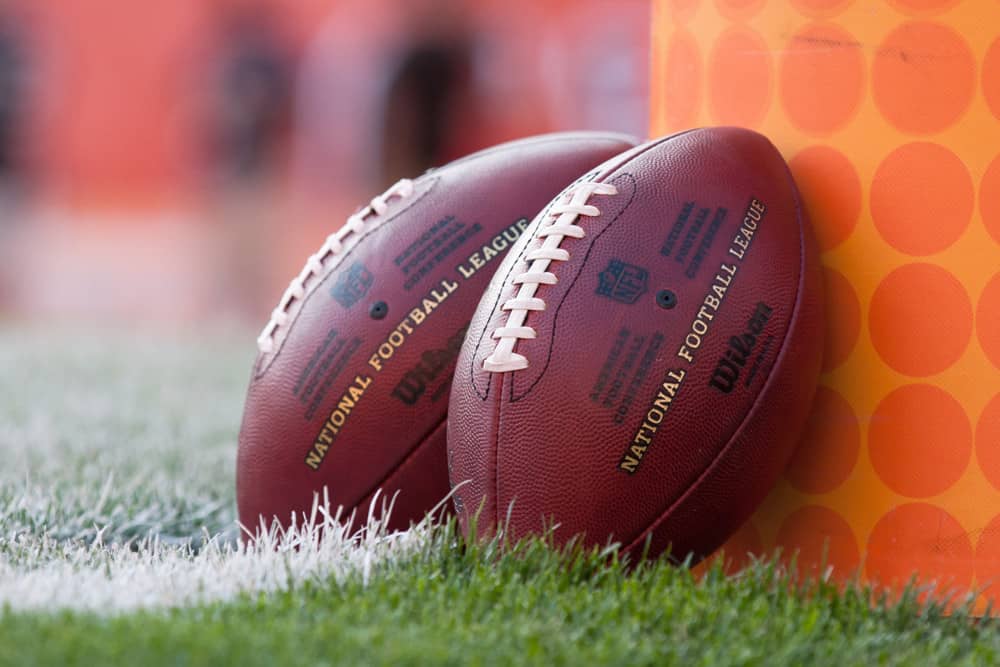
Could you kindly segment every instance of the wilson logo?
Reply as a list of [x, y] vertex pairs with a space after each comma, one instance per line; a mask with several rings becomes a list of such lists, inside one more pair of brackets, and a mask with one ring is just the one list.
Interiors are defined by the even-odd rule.
[[764, 303], [759, 301], [747, 324], [746, 331], [729, 339], [727, 347], [719, 361], [709, 382], [710, 386], [726, 394], [731, 393], [738, 381], [742, 371], [758, 343], [760, 335], [772, 315], [773, 309]]
[[[443, 349], [427, 350], [423, 352], [417, 365], [406, 372], [391, 393], [392, 396], [407, 405], [414, 405], [426, 393], [428, 385], [436, 379], [445, 371], [450, 375], [464, 340], [468, 324], [455, 333], [447, 342]], [[436, 397], [440, 392], [434, 392]]]

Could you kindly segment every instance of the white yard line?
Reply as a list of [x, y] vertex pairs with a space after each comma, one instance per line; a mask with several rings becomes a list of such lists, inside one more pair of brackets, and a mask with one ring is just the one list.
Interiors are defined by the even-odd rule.
[[[276, 531], [250, 546], [235, 543], [232, 525], [237, 432], [255, 332], [226, 332], [182, 340], [116, 331], [7, 327], [0, 323], [0, 546], [0, 616], [5, 612], [77, 610], [109, 614], [201, 604], [284, 590], [307, 581], [367, 577], [379, 563], [419, 551], [429, 540], [426, 525], [391, 537], [371, 529], [364, 538], [349, 539], [327, 514], [317, 511], [308, 525], [279, 536]], [[221, 535], [202, 544], [198, 525]], [[196, 551], [177, 545], [191, 536], [200, 544]], [[128, 540], [160, 535], [139, 544]], [[246, 340], [245, 350], [232, 340]]]
[[243, 594], [265, 594], [286, 590], [307, 581], [341, 580], [357, 575], [367, 582], [375, 564], [417, 552], [429, 542], [427, 521], [404, 533], [382, 534], [380, 523], [370, 518], [364, 536], [350, 539], [335, 518], [321, 508], [306, 525], [281, 533], [275, 530], [248, 546], [213, 539], [195, 553], [188, 548], [162, 544], [153, 539], [136, 549], [120, 544], [71, 545], [27, 535], [12, 539], [0, 535], [0, 617], [6, 611], [51, 611], [70, 610], [114, 614], [144, 609], [163, 609], [231, 600]]

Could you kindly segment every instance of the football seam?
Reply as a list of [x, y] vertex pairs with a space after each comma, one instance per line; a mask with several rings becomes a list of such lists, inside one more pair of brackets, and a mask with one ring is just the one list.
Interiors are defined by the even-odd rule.
[[508, 374], [501, 374], [501, 378], [497, 381], [502, 383], [497, 392], [496, 407], [493, 411], [494, 415], [494, 419], [493, 440], [494, 444], [493, 453], [493, 465], [494, 491], [493, 498], [495, 522], [494, 527], [497, 530], [500, 526], [500, 471], [499, 460], [500, 438], [500, 428], [502, 401], [504, 377]]
[[800, 232], [800, 256], [798, 281], [792, 316], [784, 334], [777, 358], [771, 368], [767, 381], [758, 394], [750, 408], [723, 448], [719, 452], [709, 465], [679, 497], [665, 508], [653, 522], [625, 547], [622, 551], [631, 552], [662, 524], [670, 514], [688, 498], [706, 477], [713, 473], [742, 433], [746, 426], [757, 413], [763, 396], [767, 393], [775, 378], [775, 369], [779, 367], [788, 353], [788, 337], [797, 325], [804, 297], [804, 284], [806, 272], [805, 222], [802, 215], [802, 207], [794, 181], [791, 181], [793, 198]]
[[361, 495], [359, 500], [355, 503], [352, 509], [359, 507], [370, 500], [375, 493], [411, 465], [418, 451], [443, 427], [447, 425], [447, 417], [437, 422], [427, 433], [423, 438], [419, 439], [416, 443], [405, 455], [397, 465], [392, 468], [376, 483], [367, 491]]
[[[417, 205], [432, 192], [440, 181], [440, 177], [436, 174], [422, 176], [431, 183], [424, 191], [408, 202], [406, 206], [397, 211], [376, 226], [371, 228], [359, 237], [351, 248], [344, 253], [336, 255], [336, 260], [331, 265], [321, 279], [316, 282], [300, 303], [294, 317], [285, 328], [285, 334], [277, 348], [270, 356], [266, 363], [258, 365], [258, 369], [253, 379], [258, 380], [265, 375], [271, 366], [281, 353], [302, 313], [311, 299], [346, 261], [356, 251], [367, 238], [388, 226], [401, 215]], [[266, 355], [260, 355], [261, 359]]]
[[[517, 259], [512, 262], [506, 273], [502, 282], [502, 288], [498, 291], [494, 304], [486, 321], [487, 325], [480, 334], [473, 352], [469, 365], [470, 383], [477, 396], [484, 402], [488, 400], [493, 373], [490, 373], [484, 392], [480, 393], [476, 380], [475, 372], [476, 360], [483, 342], [489, 329], [488, 323], [492, 320], [496, 313], [497, 307], [503, 294], [503, 288], [507, 287], [508, 280], [511, 274], [527, 250], [531, 236], [543, 218], [543, 214], [550, 210], [558, 196], [550, 201], [535, 217], [530, 230], [526, 229], [523, 234], [528, 236], [528, 240], [518, 252]], [[577, 183], [586, 177], [575, 179], [571, 185]], [[565, 187], [560, 194], [566, 191]]]

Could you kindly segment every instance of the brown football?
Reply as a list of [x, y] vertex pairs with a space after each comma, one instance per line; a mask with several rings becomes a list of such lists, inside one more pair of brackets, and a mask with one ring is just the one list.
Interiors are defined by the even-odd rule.
[[636, 143], [618, 134], [579, 132], [540, 136], [493, 147], [395, 185], [353, 216], [307, 262], [301, 274], [291, 284], [260, 337], [241, 428], [237, 461], [237, 499], [241, 523], [253, 532], [277, 518], [284, 526], [310, 512], [316, 495], [325, 489], [333, 506], [364, 518], [373, 495], [380, 488], [387, 499], [398, 493], [389, 527], [404, 528], [438, 503], [448, 492], [445, 427], [449, 390], [456, 359], [474, 310], [500, 259], [539, 210], [563, 188], [589, 170]]
[[460, 355], [451, 397], [447, 451], [460, 521], [468, 528], [472, 514], [479, 512], [478, 529], [487, 536], [501, 526], [513, 540], [553, 525], [557, 541], [582, 534], [589, 545], [615, 540], [632, 555], [649, 545], [650, 553], [700, 558], [715, 550], [751, 514], [781, 475], [803, 426], [819, 374], [823, 333], [821, 276], [817, 253], [793, 180], [781, 155], [764, 136], [738, 128], [699, 129], [648, 143], [610, 161], [560, 195], [534, 221], [500, 267], [477, 310]]

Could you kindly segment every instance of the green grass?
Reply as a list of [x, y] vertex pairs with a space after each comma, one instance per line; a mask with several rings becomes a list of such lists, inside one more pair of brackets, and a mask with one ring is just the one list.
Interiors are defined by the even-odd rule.
[[[914, 590], [895, 603], [877, 599], [870, 591], [796, 580], [773, 566], [761, 563], [732, 578], [716, 568], [703, 577], [660, 562], [628, 570], [606, 554], [557, 552], [537, 540], [500, 553], [493, 545], [466, 545], [449, 524], [394, 551], [363, 545], [313, 555], [335, 561], [304, 570], [308, 550], [249, 555], [234, 552], [233, 470], [236, 435], [252, 349], [253, 331], [190, 339], [0, 329], [0, 616], [0, 665], [371, 664], [445, 664], [856, 665], [995, 664], [1000, 661], [1000, 630], [995, 622], [975, 620], [961, 609], [947, 617], [939, 605], [921, 605]], [[243, 593], [202, 596], [188, 578], [202, 571], [210, 577], [250, 577], [247, 564], [258, 557], [279, 585], [248, 584]], [[187, 586], [195, 602], [176, 605], [162, 591]], [[138, 599], [136, 581], [160, 580]], [[160, 546], [146, 552], [144, 541], [152, 536]]]
[[896, 605], [870, 604], [870, 594], [852, 588], [843, 594], [831, 585], [797, 584], [762, 564], [734, 579], [715, 569], [699, 580], [686, 569], [657, 564], [631, 572], [597, 554], [559, 554], [537, 541], [499, 557], [490, 548], [465, 551], [447, 528], [415, 556], [377, 568], [367, 585], [357, 576], [339, 585], [328, 582], [308, 583], [278, 594], [189, 609], [106, 618], [89, 614], [9, 614], [0, 624], [0, 663], [21, 665], [122, 663], [140, 665], [219, 664], [509, 664], [786, 665], [862, 665], [995, 664], [1000, 656], [1000, 636], [994, 623], [977, 622], [962, 614], [945, 617], [939, 607], [920, 608], [912, 595]]
[[[252, 333], [217, 333], [204, 340], [162, 336], [131, 336], [111, 331], [92, 331], [0, 328], [0, 533], [46, 534], [57, 539], [93, 539], [101, 526], [105, 540], [122, 540], [156, 533], [168, 540], [184, 540], [206, 529], [212, 533], [232, 529], [234, 516], [234, 446], [254, 347]], [[246, 345], [231, 345], [230, 335]]]

